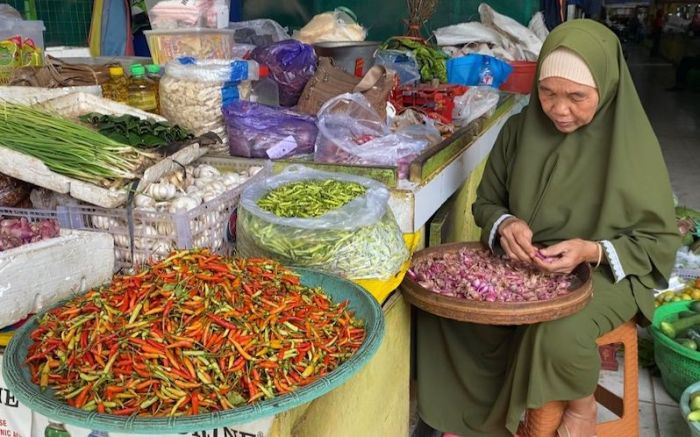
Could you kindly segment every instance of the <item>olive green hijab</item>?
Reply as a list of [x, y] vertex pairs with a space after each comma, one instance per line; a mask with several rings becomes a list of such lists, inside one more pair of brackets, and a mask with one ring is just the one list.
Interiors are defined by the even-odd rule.
[[[587, 64], [596, 82], [600, 98], [597, 112], [591, 123], [570, 134], [560, 133], [541, 108], [536, 84], [532, 92], [529, 107], [508, 123], [501, 135], [501, 150], [494, 152], [479, 190], [474, 209], [476, 220], [488, 233], [495, 219], [503, 212], [508, 212], [526, 221], [534, 232], [534, 242], [551, 243], [567, 239], [609, 240], [615, 248], [626, 274], [638, 278], [644, 288], [652, 288], [665, 283], [670, 272], [679, 241], [674, 214], [671, 187], [659, 144], [637, 94], [617, 37], [603, 25], [591, 20], [573, 20], [556, 27], [547, 38], [540, 54], [540, 62], [556, 48], [565, 47], [577, 53]], [[497, 193], [499, 185], [505, 189], [505, 193]], [[648, 317], [652, 309], [642, 308]], [[640, 287], [632, 285], [636, 295]]]

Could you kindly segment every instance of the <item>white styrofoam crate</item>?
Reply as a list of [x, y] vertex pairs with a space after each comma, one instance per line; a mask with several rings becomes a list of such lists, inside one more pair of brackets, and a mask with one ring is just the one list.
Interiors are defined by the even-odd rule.
[[24, 318], [28, 314], [36, 312], [75, 293], [79, 293], [108, 282], [113, 275], [114, 257], [113, 240], [110, 234], [63, 229], [58, 237], [24, 245], [19, 247], [0, 252], [0, 327], [10, 325]]

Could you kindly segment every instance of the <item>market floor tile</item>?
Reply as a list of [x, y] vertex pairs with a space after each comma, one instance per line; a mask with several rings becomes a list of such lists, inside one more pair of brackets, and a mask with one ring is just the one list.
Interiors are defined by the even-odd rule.
[[675, 83], [675, 69], [673, 65], [661, 59], [648, 57], [648, 50], [642, 47], [631, 47], [628, 51], [628, 63], [640, 98], [660, 142], [673, 188], [681, 204], [700, 209], [700, 152], [700, 96], [700, 91], [673, 92], [665, 91]]

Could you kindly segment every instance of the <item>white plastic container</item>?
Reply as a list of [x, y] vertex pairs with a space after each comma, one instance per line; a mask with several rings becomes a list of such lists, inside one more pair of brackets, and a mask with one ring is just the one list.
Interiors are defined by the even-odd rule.
[[197, 28], [195, 29], [151, 30], [144, 31], [154, 64], [163, 65], [182, 56], [190, 56], [200, 60], [227, 59], [232, 58], [234, 43], [234, 30], [228, 29], [215, 29]]

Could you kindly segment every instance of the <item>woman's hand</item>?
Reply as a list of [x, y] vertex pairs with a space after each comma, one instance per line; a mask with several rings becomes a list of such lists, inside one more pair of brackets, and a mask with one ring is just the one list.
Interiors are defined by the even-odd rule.
[[517, 260], [528, 263], [532, 263], [537, 250], [532, 244], [533, 233], [526, 222], [516, 217], [510, 217], [503, 221], [498, 228], [499, 241], [507, 256], [511, 259]]
[[554, 273], [570, 273], [580, 264], [586, 262], [597, 262], [599, 251], [599, 243], [580, 239], [573, 239], [564, 241], [540, 250], [537, 255], [533, 260], [535, 265], [542, 270]]

